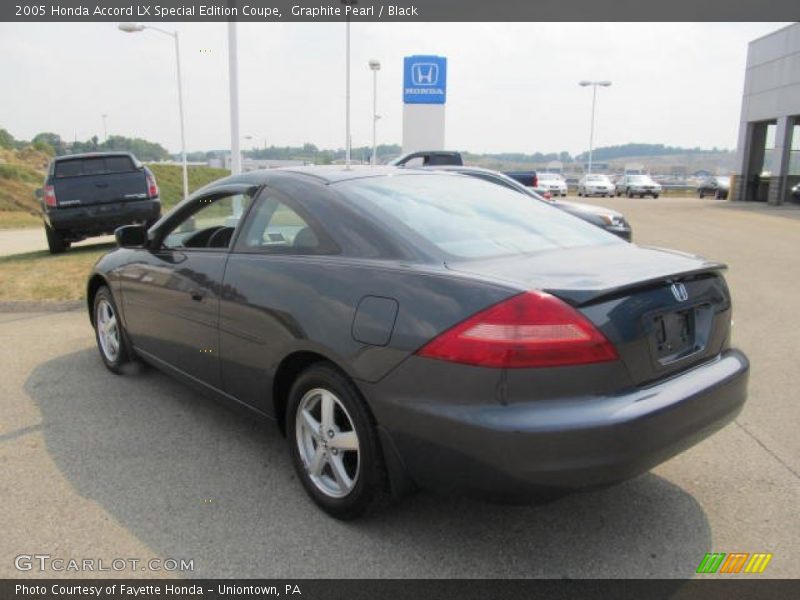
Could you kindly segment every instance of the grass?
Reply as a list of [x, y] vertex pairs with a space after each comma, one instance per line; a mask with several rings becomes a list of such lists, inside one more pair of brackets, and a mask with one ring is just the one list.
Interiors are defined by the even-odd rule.
[[0, 302], [19, 301], [61, 301], [78, 300], [85, 297], [85, 288], [89, 272], [98, 258], [114, 246], [114, 244], [103, 244], [71, 249], [62, 255], [51, 255], [46, 251], [33, 252], [0, 258]]
[[[182, 168], [178, 165], [148, 164], [155, 177], [159, 187], [162, 206], [165, 212], [182, 200], [183, 192]], [[231, 175], [229, 170], [208, 167], [190, 166], [188, 170], [189, 189], [191, 193], [218, 179]]]

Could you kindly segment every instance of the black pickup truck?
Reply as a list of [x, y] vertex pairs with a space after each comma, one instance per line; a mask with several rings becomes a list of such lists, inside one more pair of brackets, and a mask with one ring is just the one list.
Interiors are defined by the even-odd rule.
[[71, 243], [90, 237], [109, 234], [122, 225], [137, 223], [153, 224], [160, 216], [161, 210], [158, 187], [152, 172], [130, 153], [111, 152], [79, 154], [57, 157], [50, 163], [43, 188], [37, 191], [41, 204], [45, 230], [49, 249], [52, 254], [60, 253], [68, 249]]

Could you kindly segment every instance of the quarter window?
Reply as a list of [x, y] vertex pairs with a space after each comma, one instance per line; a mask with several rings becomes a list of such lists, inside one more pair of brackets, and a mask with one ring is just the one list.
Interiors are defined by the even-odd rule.
[[254, 208], [242, 233], [237, 249], [280, 254], [332, 254], [336, 252], [335, 246], [323, 232], [286, 201], [277, 196], [267, 193]]

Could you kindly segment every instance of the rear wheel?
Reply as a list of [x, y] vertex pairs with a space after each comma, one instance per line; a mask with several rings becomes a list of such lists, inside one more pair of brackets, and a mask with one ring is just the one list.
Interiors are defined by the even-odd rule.
[[298, 378], [291, 390], [287, 410], [286, 432], [295, 469], [307, 493], [318, 506], [335, 518], [347, 520], [360, 516], [385, 489], [385, 470], [378, 440], [368, 409], [356, 386], [345, 376], [331, 365], [319, 362], [305, 370]]
[[658, 199], [659, 198], [659, 194], [654, 194], [653, 197], [654, 199]]
[[62, 253], [70, 247], [70, 242], [65, 241], [61, 234], [45, 224], [45, 231], [49, 250], [51, 254], [57, 254]]
[[704, 198], [704, 193], [701, 189], [698, 193], [699, 200]]
[[101, 357], [106, 367], [116, 374], [121, 374], [123, 366], [131, 361], [131, 354], [128, 348], [124, 329], [120, 320], [118, 311], [112, 295], [108, 287], [104, 286], [99, 288], [95, 295], [93, 312], [96, 340]]

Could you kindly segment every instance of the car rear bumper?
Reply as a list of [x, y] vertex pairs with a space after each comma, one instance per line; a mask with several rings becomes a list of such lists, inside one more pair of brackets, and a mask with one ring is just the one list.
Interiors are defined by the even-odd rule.
[[159, 199], [149, 199], [147, 200], [134, 200], [86, 206], [55, 208], [44, 213], [44, 218], [48, 226], [68, 236], [73, 235], [80, 237], [109, 234], [113, 232], [118, 226], [140, 222], [145, 222], [157, 219], [161, 213], [161, 204]]
[[[746, 400], [749, 360], [738, 350], [728, 350], [714, 360], [654, 385], [619, 394], [523, 400], [503, 405], [491, 399], [476, 405], [467, 398], [465, 405], [428, 398], [382, 398], [378, 385], [371, 392], [371, 402], [382, 429], [385, 452], [394, 456], [389, 465], [401, 465], [410, 479], [422, 487], [499, 499], [528, 499], [545, 492], [563, 492], [607, 485], [634, 477], [694, 445], [734, 419]], [[449, 381], [450, 393], [463, 387], [463, 382]]]

